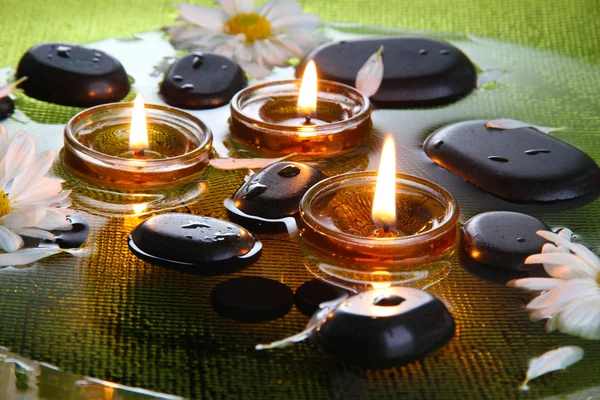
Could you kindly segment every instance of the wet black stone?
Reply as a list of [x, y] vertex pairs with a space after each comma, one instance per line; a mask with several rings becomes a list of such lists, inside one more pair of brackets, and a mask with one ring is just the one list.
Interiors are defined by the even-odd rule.
[[56, 232], [56, 242], [60, 248], [77, 248], [85, 243], [89, 235], [89, 226], [85, 218], [78, 214], [74, 214], [66, 218], [72, 223], [72, 230]]
[[324, 179], [325, 175], [316, 169], [305, 164], [294, 162], [277, 162], [261, 170], [239, 188], [233, 198], [236, 207], [247, 214], [269, 219], [277, 219], [296, 215], [299, 211], [299, 202], [308, 189], [318, 182]]
[[167, 103], [173, 106], [188, 109], [199, 109], [214, 108], [227, 104], [236, 93], [247, 85], [247, 77], [239, 65], [230, 59], [214, 54], [189, 54], [182, 57], [171, 66], [160, 86], [160, 92]]
[[238, 225], [225, 221], [212, 218], [180, 213], [166, 213], [149, 218], [136, 227], [132, 232], [129, 238], [130, 249], [139, 257], [152, 263], [182, 269], [192, 273], [209, 274], [229, 272], [250, 264], [259, 258], [262, 245], [250, 232]]
[[120, 101], [129, 93], [130, 85], [126, 72], [120, 62], [113, 57], [100, 51], [79, 46], [56, 43], [46, 43], [37, 45], [31, 48], [24, 54], [19, 63], [16, 74], [17, 78], [25, 76], [29, 78], [18, 86], [23, 89], [28, 96], [45, 101], [63, 105], [81, 107], [89, 107], [101, 104]]
[[15, 110], [14, 104], [11, 98], [7, 96], [8, 97], [1, 98], [0, 101], [0, 120], [2, 120], [9, 117], [14, 113], [14, 108]]
[[461, 229], [461, 239], [465, 254], [479, 263], [493, 267], [516, 270], [529, 270], [539, 265], [524, 265], [525, 258], [533, 254], [540, 253], [542, 248], [546, 241], [535, 233], [539, 230], [551, 230], [545, 223], [534, 217], [522, 213], [502, 211], [494, 211], [479, 214], [470, 219]]
[[296, 72], [297, 78], [303, 74], [305, 62], [311, 59], [315, 61], [321, 79], [334, 80], [354, 87], [357, 73], [371, 55], [383, 45], [384, 76], [380, 89], [371, 99], [377, 105], [383, 108], [432, 106], [451, 103], [470, 93], [476, 86], [477, 75], [475, 68], [469, 59], [458, 49], [449, 43], [428, 38], [410, 37], [392, 37], [339, 42], [326, 44], [314, 50], [299, 67]]
[[455, 326], [453, 318], [440, 300], [425, 292], [410, 288], [396, 288], [392, 289], [368, 291], [347, 299], [333, 312], [328, 315], [323, 323], [313, 336], [319, 345], [326, 351], [332, 354], [341, 361], [365, 367], [388, 367], [404, 364], [421, 358], [444, 345], [453, 336]]
[[291, 310], [293, 303], [293, 293], [291, 289], [280, 282], [260, 277], [242, 277], [225, 281], [214, 287], [211, 296], [212, 304], [215, 311], [221, 316], [243, 322], [259, 322], [276, 319], [285, 315]]
[[[594, 160], [579, 150], [533, 128], [523, 128], [507, 130], [489, 129], [485, 127], [485, 121], [467, 121], [446, 126], [437, 130], [426, 139], [424, 149], [428, 156], [439, 165], [490, 193], [507, 200], [520, 203], [539, 202], [549, 202], [574, 199], [588, 194], [597, 197], [600, 191], [600, 169]], [[435, 145], [443, 140], [443, 146]]]
[[319, 309], [319, 305], [325, 302], [337, 299], [346, 294], [350, 293], [343, 289], [328, 283], [320, 279], [313, 279], [302, 284], [296, 291], [294, 295], [294, 302], [296, 306], [303, 314], [311, 316]]

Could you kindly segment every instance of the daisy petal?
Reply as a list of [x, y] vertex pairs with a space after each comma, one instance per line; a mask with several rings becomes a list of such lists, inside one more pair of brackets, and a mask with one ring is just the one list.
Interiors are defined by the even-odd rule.
[[554, 243], [559, 246], [563, 246], [571, 251], [576, 255], [582, 259], [590, 266], [594, 268], [598, 271], [600, 271], [600, 259], [592, 252], [584, 246], [572, 242], [559, 235], [552, 232], [546, 231], [536, 231], [537, 235], [545, 239]]
[[301, 6], [300, 4], [294, 1], [277, 0], [273, 0], [264, 4], [258, 8], [256, 12], [271, 21], [275, 20], [281, 17], [288, 16], [294, 16], [298, 15], [302, 13]]
[[46, 215], [46, 208], [31, 204], [18, 209], [0, 218], [0, 224], [5, 227], [13, 230], [26, 227], [33, 227], [43, 220]]
[[559, 370], [563, 370], [579, 361], [583, 358], [584, 350], [577, 346], [566, 346], [550, 351], [549, 351], [538, 357], [531, 359], [529, 363], [529, 367], [524, 381], [521, 386], [521, 390], [528, 390], [527, 382], [547, 373]]
[[508, 282], [508, 285], [534, 291], [543, 291], [552, 289], [564, 283], [564, 281], [560, 279], [550, 278], [522, 278], [524, 279], [519, 279]]
[[248, 63], [244, 63], [246, 64], [240, 64], [244, 71], [254, 78], [257, 79], [262, 79], [270, 75], [271, 71], [269, 68], [263, 65], [254, 64]]
[[48, 231], [40, 229], [34, 228], [21, 228], [19, 229], [13, 229], [13, 231], [19, 235], [34, 238], [53, 241], [56, 239], [55, 235]]
[[54, 209], [50, 208], [46, 208], [46, 213], [43, 219], [37, 223], [35, 227], [40, 228], [46, 230], [71, 230], [72, 226], [69, 222], [64, 214]]
[[14, 252], [23, 246], [23, 242], [22, 238], [14, 233], [9, 229], [1, 225], [0, 226], [0, 249], [6, 252]]
[[254, 8], [255, 2], [254, 0], [218, 0], [217, 2], [221, 7], [226, 15], [231, 18], [240, 13], [247, 13], [251, 12]]
[[26, 172], [16, 177], [11, 187], [9, 198], [12, 200], [18, 198], [19, 195], [25, 191], [31, 186], [38, 182], [50, 169], [55, 158], [55, 153], [52, 149], [38, 155], [35, 159], [32, 166], [28, 168]]
[[5, 189], [7, 192], [8, 185], [12, 183], [12, 179], [23, 172], [23, 167], [28, 167], [35, 154], [35, 142], [25, 132], [21, 131], [11, 137], [7, 151], [0, 164], [0, 181], [3, 187], [1, 189]]
[[593, 279], [572, 279], [555, 288], [550, 290], [535, 298], [527, 305], [527, 309], [542, 309], [551, 306], [557, 306], [561, 304], [565, 305], [567, 304], [577, 297], [592, 293], [598, 293], [598, 287]]
[[226, 21], [226, 16], [222, 11], [217, 9], [188, 3], [180, 3], [178, 7], [181, 17], [185, 21], [195, 25], [209, 30], [222, 31], [223, 25]]
[[271, 20], [271, 27], [275, 30], [281, 30], [289, 28], [298, 28], [307, 30], [314, 30], [320, 27], [321, 22], [318, 16], [314, 14], [302, 14], [298, 15], [287, 15], [279, 17], [275, 19]]
[[528, 257], [525, 261], [526, 264], [547, 264], [550, 266], [554, 266], [569, 267], [569, 269], [573, 275], [569, 277], [558, 276], [554, 273], [554, 269], [551, 271], [547, 269], [547, 272], [554, 277], [558, 278], [569, 279], [570, 277], [577, 278], [581, 278], [586, 277], [595, 278], [598, 271], [589, 265], [580, 258], [573, 254], [565, 253], [544, 253], [542, 254], [535, 254]]
[[4, 125], [0, 125], [0, 159], [4, 158], [5, 155], [8, 149], [8, 147], [9, 143], [7, 130]]
[[382, 58], [383, 46], [381, 46], [378, 51], [369, 57], [369, 58], [361, 68], [358, 73], [356, 78], [355, 87], [368, 97], [373, 96], [378, 91], [383, 79], [384, 69], [383, 59]]
[[558, 330], [565, 333], [581, 337], [587, 339], [600, 339], [600, 296], [596, 295], [594, 299], [579, 303], [562, 311], [558, 323]]
[[53, 248], [49, 247], [47, 248], [31, 248], [19, 250], [11, 253], [6, 253], [0, 254], [0, 266], [4, 267], [11, 266], [26, 265], [55, 254], [62, 252], [63, 250], [59, 248]]
[[279, 46], [277, 46], [268, 40], [255, 40], [253, 44], [255, 53], [263, 59], [270, 65], [282, 67], [287, 65], [288, 58], [285, 56], [285, 52], [281, 50]]
[[62, 190], [62, 184], [58, 180], [50, 178], [42, 177], [35, 183], [24, 193], [14, 199], [11, 203], [16, 206], [20, 206], [20, 204], [26, 204], [30, 202], [35, 202], [35, 200], [39, 198], [43, 198], [60, 193]]

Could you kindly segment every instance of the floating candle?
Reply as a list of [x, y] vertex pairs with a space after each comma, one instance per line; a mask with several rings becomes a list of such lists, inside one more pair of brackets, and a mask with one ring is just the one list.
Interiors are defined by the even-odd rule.
[[272, 155], [288, 154], [294, 152], [306, 155], [330, 155], [351, 150], [363, 142], [369, 133], [371, 126], [371, 106], [368, 98], [352, 87], [337, 83], [317, 79], [317, 73], [314, 64], [310, 64], [302, 81], [296, 80], [268, 82], [247, 88], [237, 93], [231, 103], [231, 135], [236, 141], [261, 153]]
[[138, 97], [135, 103], [113, 103], [84, 110], [71, 119], [66, 126], [64, 135], [65, 145], [62, 154], [63, 164], [72, 172], [91, 182], [103, 187], [125, 190], [133, 189], [138, 190], [154, 189], [172, 183], [183, 183], [194, 179], [208, 165], [209, 153], [212, 142], [212, 133], [202, 121], [184, 112], [171, 107], [155, 105], [144, 105], [142, 97]]
[[454, 248], [457, 236], [458, 206], [453, 198], [446, 190], [431, 182], [417, 177], [395, 173], [394, 140], [388, 139], [384, 147], [379, 174], [371, 172], [349, 173], [323, 180], [308, 190], [300, 203], [300, 233], [305, 249], [327, 259], [357, 260], [359, 268], [371, 268], [378, 262], [400, 264], [429, 261], [441, 257]]

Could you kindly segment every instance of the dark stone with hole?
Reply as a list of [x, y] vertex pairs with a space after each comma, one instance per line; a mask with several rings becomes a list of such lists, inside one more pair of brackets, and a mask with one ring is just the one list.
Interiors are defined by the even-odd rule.
[[454, 335], [455, 324], [453, 318], [441, 301], [428, 293], [417, 289], [402, 287], [396, 287], [383, 290], [368, 291], [346, 299], [332, 312], [328, 314], [320, 327], [313, 335], [318, 344], [326, 351], [332, 354], [341, 361], [364, 367], [386, 368], [418, 360], [441, 347]]
[[302, 284], [296, 291], [294, 297], [294, 302], [296, 306], [303, 314], [311, 316], [319, 309], [319, 305], [325, 302], [337, 299], [350, 293], [348, 291], [336, 286], [330, 284], [320, 279], [313, 279]]
[[524, 264], [525, 259], [532, 254], [540, 253], [546, 241], [535, 233], [540, 230], [551, 230], [545, 223], [534, 217], [522, 213], [502, 211], [494, 211], [479, 214], [470, 219], [461, 229], [461, 240], [465, 254], [475, 261], [482, 264], [497, 268], [517, 270], [530, 270], [540, 265], [534, 264]]
[[259, 322], [277, 319], [287, 314], [293, 306], [293, 293], [291, 289], [280, 282], [265, 278], [249, 276], [227, 280], [214, 287], [211, 296], [213, 308], [220, 316], [242, 322]]
[[259, 258], [262, 246], [261, 242], [243, 227], [230, 222], [212, 218], [180, 213], [166, 213], [149, 218], [136, 227], [129, 237], [129, 245], [132, 252], [141, 258], [151, 263], [171, 267], [193, 273], [204, 274], [215, 274], [229, 272], [251, 264]]
[[344, 41], [326, 44], [314, 50], [296, 70], [296, 77], [302, 76], [307, 60], [314, 59], [321, 79], [331, 80], [354, 86], [357, 74], [368, 58], [382, 46], [384, 46], [383, 56], [384, 68], [383, 80], [379, 89], [370, 99], [377, 105], [384, 108], [403, 108], [441, 105], [451, 103], [467, 95], [476, 87], [477, 75], [475, 68], [471, 62], [460, 50], [449, 43], [433, 39], [417, 37], [390, 37], [384, 38]]
[[31, 48], [24, 54], [19, 63], [16, 74], [17, 78], [26, 76], [28, 79], [18, 86], [29, 96], [41, 100], [62, 105], [80, 107], [89, 107], [119, 101], [127, 95], [130, 89], [130, 85], [127, 74], [119, 61], [113, 57], [101, 51], [87, 48], [81, 46], [56, 43], [46, 43], [37, 45]]
[[293, 216], [299, 212], [299, 203], [303, 196], [309, 188], [326, 177], [322, 172], [308, 165], [296, 162], [283, 162], [275, 163], [259, 171], [238, 189], [233, 198], [236, 207], [246, 214], [268, 219], [276, 219]]
[[247, 85], [246, 75], [239, 65], [230, 59], [219, 55], [207, 53], [192, 53], [182, 57], [171, 66], [160, 86], [160, 92], [166, 102], [173, 106], [188, 109], [206, 109], [218, 107], [227, 104], [236, 93]]
[[581, 151], [551, 136], [529, 127], [509, 130], [489, 129], [485, 126], [486, 121], [466, 121], [442, 127], [429, 136], [424, 143], [424, 150], [431, 159], [444, 168], [465, 179], [489, 193], [509, 201], [520, 203], [547, 202], [573, 199], [587, 195], [597, 197], [600, 192], [600, 169], [593, 159]]
[[0, 101], [0, 121], [9, 117], [14, 113], [14, 108], [15, 110], [14, 104], [11, 98], [7, 96], [8, 97], [1, 98]]
[[79, 214], [74, 214], [67, 217], [72, 225], [72, 229], [69, 231], [62, 231], [56, 232], [56, 242], [60, 248], [77, 248], [85, 243], [89, 235], [89, 225], [83, 216]]

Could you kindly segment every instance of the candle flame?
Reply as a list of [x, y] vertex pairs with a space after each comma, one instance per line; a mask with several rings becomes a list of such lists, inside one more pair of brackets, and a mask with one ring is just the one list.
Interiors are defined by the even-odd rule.
[[315, 63], [311, 59], [306, 66], [301, 84], [297, 107], [299, 113], [303, 116], [314, 116], [317, 109], [317, 73]]
[[129, 150], [133, 152], [142, 152], [149, 148], [145, 109], [144, 108], [144, 101], [142, 96], [139, 93], [136, 98], [135, 98], [131, 122], [129, 140]]
[[390, 134], [385, 139], [382, 152], [372, 209], [372, 219], [375, 224], [387, 228], [394, 225], [396, 221], [396, 155], [394, 139]]

